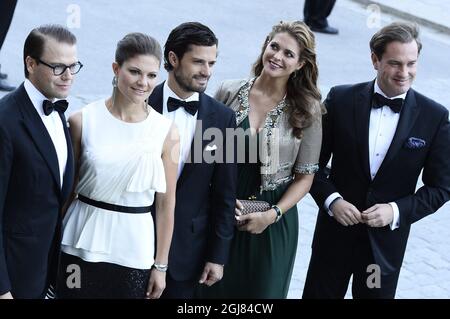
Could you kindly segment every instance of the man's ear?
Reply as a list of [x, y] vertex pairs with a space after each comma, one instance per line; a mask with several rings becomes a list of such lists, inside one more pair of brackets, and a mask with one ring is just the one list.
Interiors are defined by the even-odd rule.
[[25, 59], [25, 62], [26, 68], [29, 74], [33, 74], [34, 72], [34, 70], [37, 65], [37, 63], [35, 59], [29, 56], [28, 55]]
[[173, 51], [169, 51], [168, 56], [168, 61], [174, 68], [178, 67], [179, 63], [179, 60], [177, 56]]
[[378, 70], [378, 65], [380, 61], [379, 62], [378, 58], [374, 52], [371, 53], [371, 58], [373, 66], [375, 70]]

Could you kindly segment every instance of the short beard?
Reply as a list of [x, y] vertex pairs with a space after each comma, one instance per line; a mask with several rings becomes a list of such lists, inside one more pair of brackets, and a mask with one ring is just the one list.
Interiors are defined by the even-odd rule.
[[179, 73], [182, 73], [175, 70], [173, 72], [174, 78], [177, 83], [181, 89], [187, 92], [195, 92], [202, 93], [206, 90], [206, 86], [204, 87], [195, 87], [189, 84], [189, 80], [181, 74]]

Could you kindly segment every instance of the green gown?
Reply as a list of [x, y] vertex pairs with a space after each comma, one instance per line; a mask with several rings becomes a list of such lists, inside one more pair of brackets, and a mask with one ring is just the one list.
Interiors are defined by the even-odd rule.
[[[279, 222], [269, 226], [260, 234], [250, 234], [249, 232], [236, 230], [232, 244], [228, 263], [224, 266], [224, 275], [222, 280], [210, 287], [201, 285], [197, 291], [197, 298], [222, 298], [280, 299], [287, 297], [295, 259], [297, 246], [299, 225], [297, 209], [295, 205], [283, 215]], [[258, 200], [268, 201], [271, 205], [277, 204], [290, 184], [286, 184], [272, 191], [264, 191], [260, 193], [260, 163], [248, 163], [249, 154], [249, 137], [246, 137], [246, 163], [238, 164], [238, 176], [237, 199], [247, 199], [254, 194]], [[245, 130], [249, 128], [249, 122], [248, 117], [242, 121], [240, 126]]]

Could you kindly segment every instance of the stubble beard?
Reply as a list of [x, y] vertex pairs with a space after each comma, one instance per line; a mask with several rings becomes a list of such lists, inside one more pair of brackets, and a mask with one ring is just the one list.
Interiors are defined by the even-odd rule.
[[202, 93], [206, 90], [207, 86], [205, 85], [204, 87], [200, 86], [194, 86], [191, 81], [187, 77], [183, 76], [181, 72], [174, 70], [173, 74], [174, 78], [178, 85], [181, 89], [187, 92], [195, 92]]

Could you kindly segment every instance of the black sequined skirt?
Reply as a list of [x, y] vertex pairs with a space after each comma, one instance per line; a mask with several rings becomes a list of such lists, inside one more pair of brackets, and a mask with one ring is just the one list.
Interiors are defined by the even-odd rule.
[[61, 253], [60, 265], [58, 279], [56, 294], [56, 298], [61, 299], [77, 299], [81, 298], [88, 299], [141, 299], [145, 297], [150, 273], [150, 269], [136, 269], [105, 262], [87, 262], [76, 256], [64, 253]]

